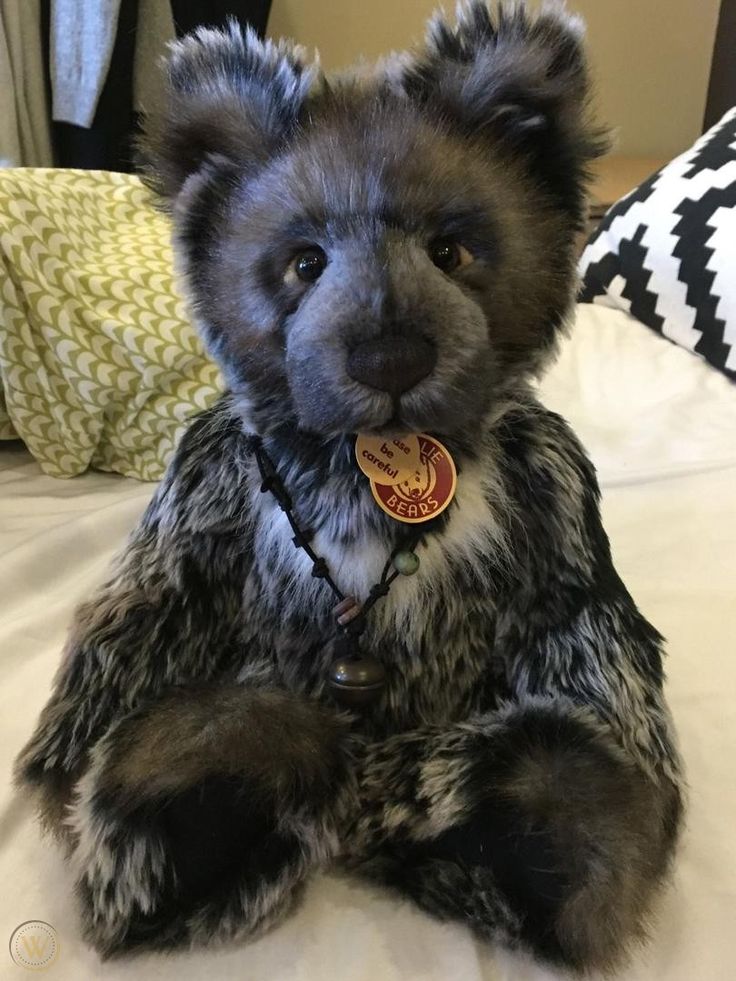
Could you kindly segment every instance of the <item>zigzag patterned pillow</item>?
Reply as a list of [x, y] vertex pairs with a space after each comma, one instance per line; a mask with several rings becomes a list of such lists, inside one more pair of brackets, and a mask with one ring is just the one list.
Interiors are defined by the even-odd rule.
[[579, 263], [583, 286], [579, 299], [624, 309], [652, 329], [701, 356], [732, 379], [736, 379], [736, 107], [689, 149], [611, 208], [588, 243]]

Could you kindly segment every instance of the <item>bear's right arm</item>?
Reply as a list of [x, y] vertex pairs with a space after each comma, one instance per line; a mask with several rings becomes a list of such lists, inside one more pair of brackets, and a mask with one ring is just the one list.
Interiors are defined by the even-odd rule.
[[249, 519], [248, 441], [223, 400], [196, 419], [183, 438], [159, 488], [103, 586], [78, 609], [52, 693], [32, 736], [16, 762], [17, 782], [41, 788], [45, 800], [42, 807], [49, 824], [56, 825], [73, 784], [86, 767], [90, 749], [114, 721], [169, 687], [221, 677], [237, 671], [239, 613], [243, 584], [250, 564], [252, 531]]

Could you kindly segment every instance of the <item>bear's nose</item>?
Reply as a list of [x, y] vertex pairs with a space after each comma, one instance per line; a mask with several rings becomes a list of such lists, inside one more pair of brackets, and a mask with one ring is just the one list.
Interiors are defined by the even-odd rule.
[[349, 352], [347, 363], [347, 372], [353, 380], [397, 397], [414, 386], [431, 372], [436, 362], [435, 347], [424, 339], [399, 335], [385, 335], [379, 338], [360, 343]]

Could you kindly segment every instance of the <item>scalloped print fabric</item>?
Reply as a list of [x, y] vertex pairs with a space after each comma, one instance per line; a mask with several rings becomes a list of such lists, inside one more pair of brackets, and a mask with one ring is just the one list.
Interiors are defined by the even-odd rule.
[[214, 403], [224, 387], [218, 370], [204, 352], [174, 281], [169, 219], [154, 209], [152, 196], [136, 176], [103, 172], [28, 168], [0, 170], [0, 439], [21, 438], [49, 476], [72, 477], [91, 467], [145, 480], [159, 479], [189, 418]]

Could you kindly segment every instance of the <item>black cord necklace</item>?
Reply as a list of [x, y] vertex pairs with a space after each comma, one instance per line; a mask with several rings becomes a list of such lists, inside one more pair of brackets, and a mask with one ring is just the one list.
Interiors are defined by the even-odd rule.
[[354, 597], [343, 593], [333, 579], [325, 559], [317, 555], [311, 546], [312, 532], [302, 529], [294, 516], [292, 498], [258, 436], [252, 436], [251, 444], [261, 479], [261, 493], [271, 493], [295, 534], [292, 539], [294, 546], [305, 551], [312, 563], [312, 576], [324, 580], [338, 601], [332, 612], [336, 623], [334, 645], [335, 658], [330, 669], [328, 679], [331, 690], [339, 702], [351, 707], [367, 705], [378, 697], [385, 685], [385, 669], [379, 660], [362, 652], [360, 646], [360, 636], [365, 630], [367, 614], [379, 600], [387, 595], [394, 580], [400, 575], [411, 576], [419, 569], [419, 559], [415, 552], [424, 534], [414, 529], [392, 550], [384, 566], [379, 581], [372, 586], [366, 599], [361, 603]]

